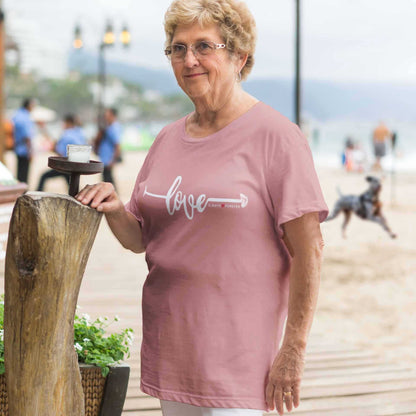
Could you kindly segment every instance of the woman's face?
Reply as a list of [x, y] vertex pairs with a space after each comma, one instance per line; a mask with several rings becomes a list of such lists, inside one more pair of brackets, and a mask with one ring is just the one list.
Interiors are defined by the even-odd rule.
[[172, 65], [175, 76], [179, 85], [188, 96], [194, 101], [200, 99], [204, 99], [208, 106], [215, 108], [219, 105], [223, 99], [231, 93], [236, 84], [237, 75], [240, 69], [239, 64], [240, 60], [234, 56], [231, 57], [227, 49], [217, 49], [210, 55], [197, 58], [189, 47], [199, 41], [209, 41], [218, 44], [224, 43], [220, 33], [219, 27], [214, 24], [203, 28], [197, 23], [189, 25], [182, 25], [177, 27], [172, 40], [172, 44], [182, 44], [187, 46], [187, 53], [183, 60], [177, 61], [172, 59]]

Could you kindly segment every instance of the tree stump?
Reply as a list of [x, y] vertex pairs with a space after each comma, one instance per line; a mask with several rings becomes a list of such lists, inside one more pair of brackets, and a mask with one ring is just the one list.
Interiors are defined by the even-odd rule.
[[81, 204], [72, 197], [38, 192], [30, 192], [18, 198], [11, 219], [6, 257], [5, 284], [5, 360], [10, 416], [84, 416], [84, 400], [77, 357], [74, 347], [74, 318], [80, 286], [88, 258], [102, 215], [95, 210]]

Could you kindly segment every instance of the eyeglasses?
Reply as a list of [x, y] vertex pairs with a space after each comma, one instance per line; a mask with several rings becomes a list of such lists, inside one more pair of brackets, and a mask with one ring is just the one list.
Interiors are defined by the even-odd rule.
[[184, 60], [187, 54], [189, 48], [197, 59], [202, 59], [206, 58], [215, 53], [216, 50], [226, 48], [226, 44], [219, 44], [209, 41], [199, 41], [195, 43], [188, 46], [184, 44], [177, 43], [170, 46], [165, 49], [165, 55], [173, 62], [180, 62]]

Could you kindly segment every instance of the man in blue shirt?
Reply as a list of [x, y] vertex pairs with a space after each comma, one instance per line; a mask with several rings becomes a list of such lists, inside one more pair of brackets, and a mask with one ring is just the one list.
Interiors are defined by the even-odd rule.
[[30, 113], [34, 107], [34, 100], [31, 98], [26, 98], [23, 102], [21, 107], [15, 114], [12, 120], [14, 127], [14, 148], [17, 158], [17, 179], [21, 182], [28, 182], [29, 169], [32, 158], [32, 151], [33, 147], [32, 144], [34, 136], [34, 124], [30, 116]]
[[[86, 145], [86, 139], [83, 133], [81, 128], [77, 125], [75, 116], [71, 114], [67, 114], [63, 119], [64, 125], [64, 130], [60, 138], [56, 143], [54, 147], [54, 151], [60, 156], [65, 157], [67, 156], [67, 144]], [[69, 175], [52, 169], [53, 170], [49, 170], [42, 175], [39, 182], [37, 190], [39, 191], [43, 191], [45, 183], [49, 179], [59, 177], [64, 177], [69, 185]]]
[[104, 165], [103, 178], [104, 182], [109, 182], [114, 184], [114, 180], [112, 171], [113, 167], [119, 160], [121, 153], [120, 149], [121, 127], [117, 120], [117, 110], [113, 108], [108, 108], [105, 112], [106, 129], [100, 134], [98, 134], [94, 142], [94, 148], [100, 159]]

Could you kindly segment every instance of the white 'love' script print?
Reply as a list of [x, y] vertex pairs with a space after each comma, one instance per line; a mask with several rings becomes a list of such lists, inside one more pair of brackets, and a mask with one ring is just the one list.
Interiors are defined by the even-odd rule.
[[182, 181], [182, 176], [177, 176], [173, 182], [166, 195], [161, 195], [153, 193], [147, 191], [147, 185], [145, 188], [143, 195], [155, 198], [164, 199], [169, 214], [171, 215], [183, 208], [185, 214], [189, 221], [193, 219], [196, 211], [200, 213], [204, 212], [207, 206], [217, 207], [238, 208], [245, 208], [248, 203], [248, 197], [241, 193], [239, 199], [229, 198], [219, 198], [207, 197], [204, 193], [196, 197], [192, 194], [187, 195], [182, 193], [183, 192], [178, 189]]

